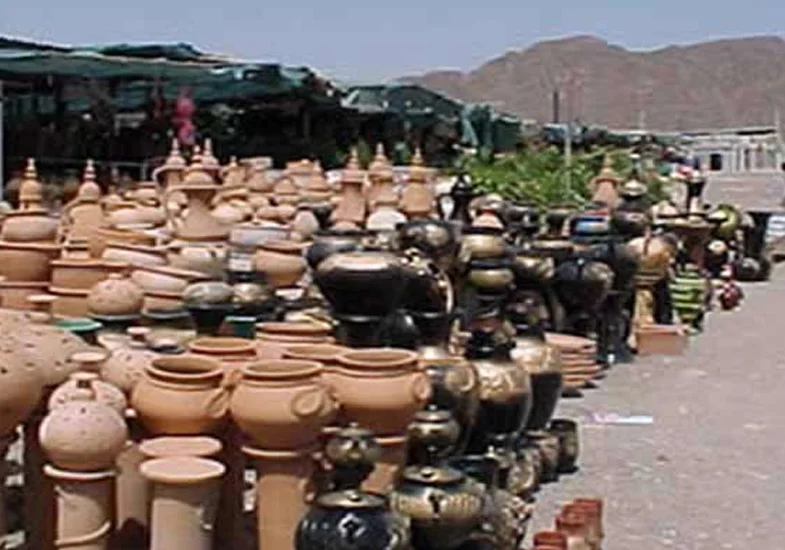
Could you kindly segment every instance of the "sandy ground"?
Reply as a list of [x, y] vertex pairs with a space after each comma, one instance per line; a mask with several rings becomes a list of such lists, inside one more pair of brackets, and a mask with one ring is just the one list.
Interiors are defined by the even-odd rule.
[[[606, 499], [607, 550], [651, 550], [658, 549], [703, 550], [763, 548], [782, 548], [785, 526], [781, 519], [785, 510], [785, 476], [780, 469], [785, 460], [785, 332], [785, 269], [779, 268], [771, 282], [745, 287], [747, 299], [739, 311], [710, 313], [705, 333], [693, 339], [685, 356], [643, 358], [631, 365], [615, 366], [597, 390], [588, 391], [583, 399], [563, 401], [557, 415], [581, 419], [581, 471], [543, 488], [538, 498], [534, 528], [548, 528], [561, 503], [577, 496], [600, 496]], [[610, 413], [652, 415], [652, 425], [597, 425], [585, 419], [588, 413]]]

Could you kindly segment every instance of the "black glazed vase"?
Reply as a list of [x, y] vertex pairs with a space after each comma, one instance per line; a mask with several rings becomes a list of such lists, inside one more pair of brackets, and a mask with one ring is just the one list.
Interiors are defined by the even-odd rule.
[[320, 496], [298, 525], [295, 536], [295, 550], [406, 550], [409, 546], [409, 535], [404, 522], [393, 514], [387, 507], [383, 497], [354, 490], [341, 491], [326, 493]]

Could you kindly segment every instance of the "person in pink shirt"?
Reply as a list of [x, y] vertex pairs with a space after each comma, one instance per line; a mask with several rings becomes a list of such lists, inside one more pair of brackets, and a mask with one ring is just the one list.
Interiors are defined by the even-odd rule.
[[187, 86], [181, 89], [175, 104], [173, 122], [176, 130], [177, 138], [182, 147], [190, 147], [194, 145], [196, 136], [196, 128], [192, 120], [195, 113], [195, 105], [191, 96], [191, 90]]

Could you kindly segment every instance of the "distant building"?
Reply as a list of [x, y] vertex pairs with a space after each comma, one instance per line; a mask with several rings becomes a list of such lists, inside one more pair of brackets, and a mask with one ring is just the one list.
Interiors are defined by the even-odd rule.
[[718, 174], [733, 174], [779, 172], [785, 157], [782, 143], [777, 127], [763, 127], [735, 128], [720, 130], [694, 131], [682, 133], [681, 140], [685, 148], [691, 155], [700, 160], [701, 167], [708, 172]]

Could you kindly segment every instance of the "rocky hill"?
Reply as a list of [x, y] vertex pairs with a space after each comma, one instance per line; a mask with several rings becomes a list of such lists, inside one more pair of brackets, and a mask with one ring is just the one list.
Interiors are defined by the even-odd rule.
[[778, 37], [761, 37], [721, 40], [686, 46], [673, 46], [651, 51], [631, 51], [593, 37], [579, 36], [565, 39], [541, 42], [521, 51], [511, 51], [467, 73], [456, 71], [437, 71], [401, 80], [421, 84], [463, 100], [474, 102], [490, 102], [499, 109], [543, 122], [551, 122], [553, 115], [553, 91], [558, 85], [562, 90], [560, 106], [561, 119], [576, 117], [587, 123], [600, 124], [616, 129], [645, 127], [660, 130], [680, 130], [773, 124], [775, 108], [779, 107], [785, 118], [785, 40]]

